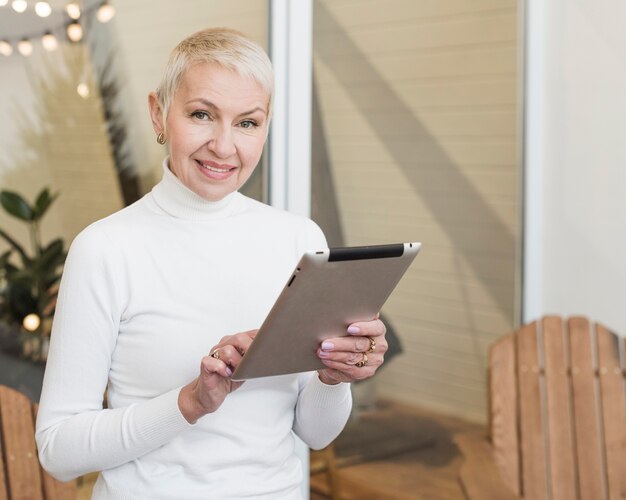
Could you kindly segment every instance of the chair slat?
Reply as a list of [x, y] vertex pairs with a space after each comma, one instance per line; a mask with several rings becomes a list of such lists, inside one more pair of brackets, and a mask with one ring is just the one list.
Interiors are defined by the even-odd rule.
[[[45, 500], [76, 500], [77, 494], [77, 484], [76, 480], [65, 482], [58, 481], [49, 474], [42, 468], [40, 468], [43, 487], [43, 492]], [[33, 412], [33, 418], [36, 423], [38, 408], [38, 404], [34, 403], [32, 408]]]
[[603, 326], [598, 324], [596, 328], [601, 393], [602, 397], [602, 414], [603, 418], [608, 485], [608, 496], [610, 500], [626, 500], [626, 404], [624, 376], [620, 365], [619, 346], [618, 337]]
[[515, 338], [511, 333], [499, 340], [491, 346], [489, 354], [490, 414], [490, 435], [492, 443], [494, 458], [502, 475], [502, 480], [510, 490], [519, 496], [521, 492], [519, 471], [520, 467], [519, 456], [520, 452], [516, 422], [517, 416], [517, 379], [515, 365]]
[[466, 433], [455, 437], [455, 441], [466, 458], [460, 469], [460, 478], [463, 489], [468, 498], [479, 500], [514, 500], [520, 497], [511, 491], [501, 478], [501, 471], [493, 455], [493, 448], [483, 436], [472, 433]]
[[[6, 478], [4, 471], [5, 469], [4, 460], [3, 456], [5, 451], [4, 445], [2, 439], [2, 434], [0, 431], [0, 500], [8, 500], [8, 496]], [[0, 420], [1, 418], [1, 409], [0, 411]]]
[[546, 482], [546, 446], [542, 424], [540, 373], [537, 336], [536, 332], [537, 322], [521, 327], [517, 332], [516, 336], [520, 413], [520, 432], [522, 456], [522, 493], [525, 500], [547, 499]]
[[572, 369], [572, 380], [575, 420], [575, 429], [580, 496], [580, 500], [596, 500], [604, 498], [603, 487], [603, 482], [604, 473], [602, 465], [599, 422], [597, 418], [597, 406], [596, 379], [594, 369], [592, 346], [592, 336], [588, 319], [583, 318], [570, 318], [568, 322], [570, 337], [570, 346]]
[[35, 500], [43, 500], [41, 482], [39, 475], [39, 465], [34, 438], [34, 425], [32, 415], [32, 404], [26, 396], [8, 387], [0, 386], [0, 424], [2, 432], [2, 441], [5, 448], [7, 483], [11, 498]]
[[49, 475], [46, 471], [42, 469], [42, 477], [45, 500], [76, 500], [77, 496], [77, 481], [61, 482]]
[[544, 349], [544, 358], [547, 416], [549, 447], [549, 462], [550, 485], [553, 500], [570, 500], [576, 498], [576, 479], [573, 436], [573, 418], [570, 402], [570, 380], [568, 376], [569, 362], [569, 354], [566, 348], [566, 338], [561, 317], [544, 317], [542, 324], [542, 333]]

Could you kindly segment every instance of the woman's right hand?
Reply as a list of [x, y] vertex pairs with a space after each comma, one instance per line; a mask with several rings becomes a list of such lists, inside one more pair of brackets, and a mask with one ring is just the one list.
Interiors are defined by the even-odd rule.
[[244, 381], [236, 382], [232, 381], [230, 377], [239, 364], [242, 358], [255, 336], [258, 330], [252, 330], [240, 333], [222, 338], [218, 344], [211, 349], [210, 353], [201, 360], [199, 377], [181, 389], [178, 400], [179, 407], [186, 420], [190, 423], [194, 423], [201, 417], [218, 409], [228, 395], [242, 385]]

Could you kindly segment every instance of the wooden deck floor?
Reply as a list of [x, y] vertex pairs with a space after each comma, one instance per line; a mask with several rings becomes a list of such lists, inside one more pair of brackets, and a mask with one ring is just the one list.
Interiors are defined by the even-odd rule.
[[[348, 424], [342, 434], [335, 442], [335, 458], [338, 468], [336, 489], [341, 499], [420, 500], [460, 500], [464, 497], [458, 481], [458, 472], [462, 459], [453, 441], [454, 434], [472, 431], [480, 431], [481, 426], [431, 412], [392, 403], [380, 403], [375, 410], [362, 413]], [[324, 471], [316, 474], [315, 470], [323, 468], [324, 454], [313, 452], [312, 457], [311, 500], [319, 500], [331, 498], [328, 477]]]
[[[334, 443], [334, 455], [337, 466], [338, 488], [341, 500], [460, 500], [464, 498], [457, 479], [461, 458], [453, 440], [455, 433], [480, 430], [481, 426], [431, 412], [389, 402], [380, 402], [374, 409], [361, 412], [349, 422], [344, 431]], [[325, 453], [313, 452], [311, 456], [311, 500], [326, 500], [331, 498], [327, 475], [324, 471]], [[89, 500], [97, 474], [84, 477], [79, 488], [78, 500]]]

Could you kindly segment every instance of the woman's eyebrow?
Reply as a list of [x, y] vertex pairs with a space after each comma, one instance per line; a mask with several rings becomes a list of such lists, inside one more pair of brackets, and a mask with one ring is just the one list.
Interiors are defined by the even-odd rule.
[[255, 108], [249, 111], [244, 112], [239, 114], [238, 117], [249, 115], [250, 115], [258, 111], [262, 112], [263, 114], [267, 114], [267, 111], [261, 107], [255, 107]]
[[186, 102], [185, 104], [189, 104], [194, 102], [198, 102], [203, 104], [208, 107], [215, 109], [220, 109], [213, 103], [203, 98], [193, 98]]
[[[186, 104], [195, 103], [193, 102], [198, 102], [214, 110], [219, 110], [220, 108], [210, 101], [206, 99], [202, 98], [193, 98], [186, 102]], [[237, 115], [238, 117], [250, 115], [258, 111], [263, 112], [261, 113], [267, 114], [266, 110], [259, 106], [258, 106], [250, 110], [243, 112]]]

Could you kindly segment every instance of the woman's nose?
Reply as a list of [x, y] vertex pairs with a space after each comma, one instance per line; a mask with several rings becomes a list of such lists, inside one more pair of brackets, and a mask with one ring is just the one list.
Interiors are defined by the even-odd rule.
[[213, 152], [216, 157], [225, 159], [234, 155], [236, 151], [233, 134], [231, 128], [228, 126], [220, 126], [214, 127], [212, 136], [208, 142], [208, 148]]

